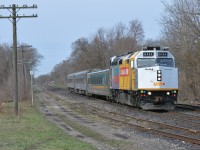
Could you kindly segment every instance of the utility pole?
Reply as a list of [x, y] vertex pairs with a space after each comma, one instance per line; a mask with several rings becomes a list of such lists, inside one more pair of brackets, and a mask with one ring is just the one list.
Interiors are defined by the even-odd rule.
[[33, 107], [34, 96], [33, 93], [34, 93], [33, 90], [33, 71], [30, 71], [31, 77], [31, 95], [32, 99], [31, 102], [32, 100], [31, 106]]
[[26, 79], [25, 67], [24, 56], [24, 52], [30, 52], [34, 50], [26, 50], [23, 48], [30, 48], [33, 46], [29, 45], [23, 45], [18, 47], [21, 48], [21, 61], [22, 67], [23, 81], [23, 85], [25, 96], [26, 97], [27, 96], [27, 92]]
[[37, 5], [29, 6], [26, 5], [20, 6], [14, 4], [9, 6], [8, 7], [3, 5], [0, 6], [0, 9], [7, 9], [11, 14], [8, 16], [4, 16], [0, 15], [0, 19], [8, 19], [12, 22], [13, 26], [13, 65], [14, 71], [13, 69], [14, 89], [14, 110], [16, 117], [18, 114], [18, 82], [17, 65], [17, 23], [20, 19], [24, 18], [28, 18], [37, 17], [37, 13], [36, 15], [24, 16], [26, 15], [18, 15], [19, 10], [24, 9], [32, 9], [37, 8]]

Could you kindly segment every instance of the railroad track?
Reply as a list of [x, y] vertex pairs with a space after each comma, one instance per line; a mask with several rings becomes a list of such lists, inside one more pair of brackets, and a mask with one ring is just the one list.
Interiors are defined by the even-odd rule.
[[[91, 105], [85, 104], [87, 105], [82, 105], [85, 103], [77, 104], [79, 103], [74, 104], [67, 102], [63, 100], [65, 103], [69, 105], [69, 104], [76, 108], [81, 109], [83, 110], [81, 111], [86, 111], [86, 110], [95, 115], [97, 115], [102, 118], [112, 121], [116, 123], [119, 123], [124, 126], [129, 126], [127, 127], [137, 129], [139, 130], [154, 134], [159, 135], [170, 138], [176, 139], [187, 142], [200, 145], [200, 138], [199, 140], [200, 135], [200, 131], [188, 128], [186, 128], [175, 126], [168, 124], [152, 121], [139, 118], [125, 115], [114, 112], [109, 111], [98, 108]], [[181, 132], [185, 134], [182, 135], [180, 134], [177, 134]], [[73, 98], [69, 97], [67, 98], [73, 100]], [[183, 135], [186, 134], [190, 134], [190, 136]], [[171, 132], [167, 131], [165, 130], [171, 130]], [[198, 136], [198, 138], [195, 138], [195, 136]], [[131, 123], [134, 122], [136, 123]], [[173, 134], [172, 132], [173, 130]]]
[[[161, 113], [152, 112], [148, 112], [148, 114], [150, 114], [154, 116], [161, 117], [164, 119], [165, 118], [166, 120], [171, 119], [173, 119], [179, 122], [188, 124], [189, 122], [189, 126], [192, 127], [197, 128], [195, 129], [200, 129], [200, 117], [197, 117], [192, 115], [184, 114], [180, 112], [173, 112], [163, 113], [159, 114]], [[142, 112], [144, 111], [142, 110], [138, 110]]]
[[200, 140], [198, 139], [193, 138], [184, 136], [182, 135], [175, 134], [164, 131], [159, 130], [151, 128], [148, 128], [141, 126], [129, 123], [121, 121], [117, 119], [112, 118], [105, 116], [99, 115], [100, 117], [111, 120], [112, 121], [116, 121], [114, 122], [120, 123], [118, 122], [122, 123], [122, 124], [132, 128], [137, 129], [148, 132], [154, 134], [159, 135], [170, 138], [176, 139], [187, 142], [194, 144], [196, 144], [200, 145]]
[[[116, 113], [117, 112], [111, 112], [103, 110], [101, 110], [98, 108], [96, 108], [90, 105], [90, 107], [89, 105], [91, 111], [89, 112], [95, 115], [97, 115], [103, 118], [113, 121], [117, 123], [117, 122], [132, 128], [134, 128], [147, 132], [161, 135], [167, 137], [176, 139], [191, 143], [200, 145], [200, 139], [195, 138], [169, 132], [163, 130], [172, 130], [175, 132], [184, 132], [192, 134], [196, 136], [197, 134], [198, 136], [200, 135], [200, 131], [187, 128], [177, 127], [179, 126], [174, 126], [167, 124], [152, 121], [134, 117], [124, 115]], [[93, 109], [92, 111], [91, 108], [96, 109], [94, 110], [99, 109], [98, 110], [97, 114]], [[130, 121], [134, 121], [137, 123], [130, 123]], [[82, 109], [85, 109], [84, 105]], [[116, 118], [120, 118], [121, 119], [116, 119]], [[80, 106], [79, 107], [80, 109]]]
[[[200, 145], [200, 139], [189, 137], [183, 135], [172, 133], [165, 131], [163, 131], [152, 126], [154, 125], [158, 126], [159, 124], [159, 128], [172, 129], [180, 132], [181, 131], [193, 134], [195, 135], [200, 134], [200, 131], [198, 130], [189, 129], [175, 126], [170, 125], [157, 122], [155, 122], [138, 118], [127, 116], [122, 115], [114, 112], [108, 112], [107, 111], [108, 115], [105, 114], [105, 110], [98, 110], [98, 114], [97, 112], [96, 114], [95, 111], [91, 111], [92, 114], [100, 116], [102, 118], [113, 121], [116, 123], [120, 123], [120, 124], [130, 127], [128, 128], [132, 128], [147, 132], [158, 135], [161, 135], [165, 137], [176, 139], [194, 144], [196, 144]], [[116, 119], [116, 118], [120, 117], [121, 118], [122, 116], [126, 118], [125, 120], [128, 118], [130, 118], [137, 121], [138, 124], [136, 124], [130, 123], [126, 121], [122, 121], [121, 119]], [[141, 124], [145, 124], [144, 122], [149, 123], [147, 124], [151, 124], [151, 127], [140, 125], [139, 126], [139, 122], [143, 122], [143, 123]], [[100, 111], [103, 111], [103, 114], [99, 113]], [[89, 106], [91, 109], [91, 107], [95, 108], [93, 106]], [[85, 110], [83, 107], [82, 110]], [[94, 109], [99, 109], [100, 108], [96, 108]], [[79, 108], [81, 107], [76, 107]], [[117, 116], [118, 114], [118, 117]]]
[[[163, 131], [159, 129], [154, 128], [153, 125], [159, 126], [159, 128], [172, 129], [177, 131], [181, 131], [193, 134], [195, 135], [200, 134], [200, 132], [199, 130], [195, 130], [184, 128], [179, 127], [165, 124], [157, 122], [155, 122], [138, 118], [128, 116], [116, 113], [103, 110], [99, 110], [99, 108], [96, 108], [92, 106], [91, 105], [86, 108], [91, 108], [93, 107], [94, 109], [98, 109], [98, 113], [93, 110], [89, 112], [93, 114], [93, 115], [97, 115], [102, 118], [112, 121], [116, 122], [114, 123], [119, 123], [124, 126], [128, 126], [127, 127], [139, 130], [153, 134], [159, 135], [170, 138], [176, 139], [194, 144], [196, 144], [200, 145], [200, 139], [189, 137], [182, 135], [174, 133], [166, 132], [168, 131]], [[127, 118], [125, 119], [126, 121], [128, 117], [129, 118], [130, 118], [137, 121], [138, 124], [128, 123], [130, 122], [124, 121], [123, 121], [122, 117], [123, 117]], [[143, 122], [142, 125], [145, 122], [151, 124], [151, 127], [140, 125], [139, 126], [139, 122]], [[81, 107], [82, 111], [84, 111], [86, 110], [84, 106]], [[80, 109], [80, 106], [75, 107]], [[99, 113], [102, 111], [103, 114]], [[122, 119], [117, 119], [115, 118], [120, 118], [119, 117]], [[106, 115], [105, 113], [106, 111]], [[118, 114], [118, 117], [117, 116]]]
[[176, 104], [175, 106], [176, 108], [185, 109], [191, 110], [200, 111], [200, 106], [197, 106], [185, 104]]

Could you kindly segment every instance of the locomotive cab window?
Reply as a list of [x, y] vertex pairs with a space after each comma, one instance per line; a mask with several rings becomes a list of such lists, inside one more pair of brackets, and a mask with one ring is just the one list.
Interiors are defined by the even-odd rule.
[[174, 67], [174, 62], [172, 58], [156, 58], [158, 59], [152, 58], [138, 58], [137, 63], [138, 68], [149, 67], [158, 66], [173, 67]]
[[137, 64], [138, 68], [147, 67], [151, 67], [155, 65], [155, 59], [153, 58], [140, 58], [137, 60]]
[[156, 60], [156, 64], [159, 66], [174, 67], [174, 63], [172, 58], [158, 58]]

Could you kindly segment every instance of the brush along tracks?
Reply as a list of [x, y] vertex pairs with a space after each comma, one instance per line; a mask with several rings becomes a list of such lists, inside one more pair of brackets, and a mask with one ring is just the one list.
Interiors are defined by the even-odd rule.
[[[121, 112], [117, 112], [109, 111], [103, 107], [96, 107], [88, 103], [83, 101], [83, 99], [81, 103], [77, 102], [80, 101], [80, 97], [82, 97], [77, 95], [67, 94], [66, 100], [67, 99], [71, 101], [67, 101], [63, 98], [62, 101], [69, 105], [82, 111], [90, 113], [94, 115], [98, 115], [98, 116], [107, 120], [115, 125], [119, 125], [123, 127], [136, 129], [139, 130], [150, 133], [179, 140], [191, 143], [200, 145], [200, 131], [196, 129], [191, 126], [190, 128], [190, 121], [186, 123], [188, 123], [188, 127], [182, 127], [180, 124], [176, 125], [172, 125], [165, 122], [152, 121], [151, 119], [148, 119], [130, 115], [124, 114]], [[148, 115], [152, 115], [152, 119], [155, 115], [156, 113], [158, 117], [160, 117], [173, 118], [174, 116], [173, 112], [171, 113], [166, 113], [167, 115], [154, 112], [147, 112]], [[177, 120], [181, 122], [182, 120], [177, 117], [175, 117], [177, 122]], [[133, 109], [135, 110], [133, 111], [138, 111], [142, 113], [145, 111]], [[74, 102], [75, 100], [76, 98], [76, 102]], [[57, 99], [59, 99], [58, 96]]]

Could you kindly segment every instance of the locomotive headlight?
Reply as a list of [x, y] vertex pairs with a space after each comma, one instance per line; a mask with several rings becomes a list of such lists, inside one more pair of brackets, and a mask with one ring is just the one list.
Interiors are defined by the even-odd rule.
[[153, 93], [149, 92], [148, 91], [148, 95], [151, 95]]
[[170, 95], [170, 92], [165, 93], [168, 95]]
[[174, 90], [174, 93], [176, 93], [176, 90]]

